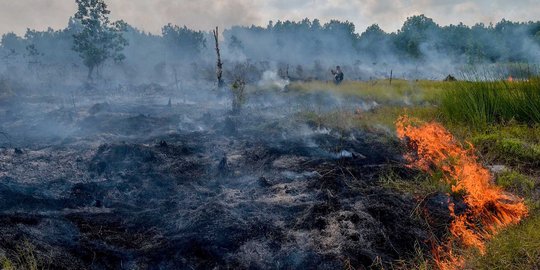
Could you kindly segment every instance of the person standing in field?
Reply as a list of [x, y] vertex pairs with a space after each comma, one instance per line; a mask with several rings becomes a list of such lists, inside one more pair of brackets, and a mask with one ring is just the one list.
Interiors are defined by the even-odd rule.
[[343, 81], [344, 77], [344, 73], [342, 71], [340, 66], [336, 66], [336, 70], [331, 70], [331, 72], [334, 77], [334, 82], [337, 86], [338, 85]]

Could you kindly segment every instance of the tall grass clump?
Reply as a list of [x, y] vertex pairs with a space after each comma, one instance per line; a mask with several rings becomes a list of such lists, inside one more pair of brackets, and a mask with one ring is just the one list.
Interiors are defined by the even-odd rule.
[[498, 124], [513, 121], [528, 124], [535, 124], [540, 123], [540, 77], [533, 77], [526, 79], [516, 79], [490, 80], [486, 79], [478, 80], [468, 80], [453, 84], [442, 93], [441, 110], [446, 119], [455, 123], [465, 123], [477, 128], [481, 128], [493, 124]]

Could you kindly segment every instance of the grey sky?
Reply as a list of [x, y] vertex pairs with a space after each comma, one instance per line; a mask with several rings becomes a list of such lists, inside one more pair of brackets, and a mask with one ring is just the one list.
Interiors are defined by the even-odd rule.
[[[496, 22], [504, 18], [517, 21], [540, 20], [540, 9], [539, 0], [451, 0], [447, 1], [443, 0], [107, 0], [114, 19], [122, 19], [140, 29], [154, 33], [159, 33], [162, 26], [170, 22], [174, 24], [183, 25], [196, 29], [208, 30], [217, 25], [224, 27], [235, 25], [266, 25], [269, 20], [299, 20], [303, 18], [320, 18], [323, 22], [331, 19], [348, 20], [355, 23], [358, 32], [362, 32], [370, 24], [377, 23], [386, 31], [396, 31], [408, 16], [424, 13], [442, 25], [463, 22], [469, 25], [479, 22]], [[0, 34], [12, 31], [22, 35], [27, 28], [42, 30], [49, 26], [55, 29], [63, 28], [71, 15], [75, 13], [76, 6], [73, 0], [0, 0]]]

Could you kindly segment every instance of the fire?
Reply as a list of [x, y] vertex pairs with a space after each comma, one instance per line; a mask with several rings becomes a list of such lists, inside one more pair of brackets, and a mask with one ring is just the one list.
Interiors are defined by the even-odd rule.
[[452, 236], [445, 245], [434, 248], [434, 255], [437, 265], [442, 269], [450, 269], [459, 268], [463, 263], [462, 259], [453, 254], [452, 249], [453, 244], [457, 243], [464, 246], [478, 248], [483, 255], [485, 251], [485, 241], [490, 238], [501, 229], [511, 224], [517, 223], [528, 214], [528, 210], [522, 199], [505, 192], [499, 187], [492, 183], [492, 174], [478, 162], [472, 144], [467, 150], [439, 123], [424, 123], [417, 119], [401, 116], [396, 123], [398, 137], [406, 142], [411, 151], [405, 156], [410, 166], [431, 173], [442, 173], [446, 181], [451, 185], [451, 189], [454, 194], [460, 194], [467, 207], [462, 213], [456, 213], [454, 204], [449, 203], [449, 209], [452, 220], [449, 230]]
[[511, 75], [510, 75], [507, 80], [509, 82], [513, 82], [514, 80], [513, 76]]

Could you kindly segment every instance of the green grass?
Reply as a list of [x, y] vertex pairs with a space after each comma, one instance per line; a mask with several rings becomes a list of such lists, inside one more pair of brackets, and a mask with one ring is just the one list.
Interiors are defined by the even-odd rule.
[[540, 216], [537, 212], [535, 216], [530, 218], [517, 226], [510, 227], [502, 232], [490, 241], [488, 242], [487, 247], [486, 254], [482, 256], [478, 256], [478, 254], [471, 254], [468, 259], [469, 269], [488, 269], [493, 270], [502, 269], [514, 269], [518, 270], [527, 269], [540, 269]]
[[502, 124], [492, 124], [483, 128], [472, 128], [465, 124], [447, 122], [441, 121], [452, 134], [462, 141], [471, 142], [478, 151], [483, 162], [489, 164], [501, 164], [523, 168], [536, 169], [539, 173], [540, 157], [540, 125], [528, 125], [522, 124], [512, 121]]
[[325, 127], [344, 131], [356, 128], [366, 130], [372, 132], [379, 132], [386, 133], [395, 131], [395, 120], [401, 115], [405, 114], [429, 121], [437, 119], [437, 107], [429, 106], [404, 107], [398, 106], [381, 106], [371, 111], [363, 112], [357, 112], [342, 110], [338, 110], [322, 113], [314, 111], [305, 111], [297, 115], [301, 119], [317, 127]]
[[40, 263], [35, 253], [35, 247], [27, 240], [23, 240], [22, 242], [11, 255], [10, 258], [3, 256], [0, 257], [0, 266], [2, 270], [17, 270], [22, 269], [27, 270], [31, 270], [46, 269], [40, 266]]
[[501, 187], [516, 194], [520, 194], [526, 196], [530, 196], [534, 189], [536, 184], [535, 180], [532, 178], [519, 172], [512, 170], [507, 170], [502, 172], [497, 176], [496, 180], [496, 184]]
[[10, 260], [5, 257], [1, 257], [0, 260], [0, 265], [2, 270], [10, 270], [15, 269], [14, 265], [13, 264]]
[[488, 134], [481, 134], [475, 135], [471, 138], [471, 142], [475, 145], [476, 149], [483, 154], [485, 160], [491, 163], [497, 162], [515, 166], [536, 166], [540, 165], [540, 144], [522, 139], [521, 136], [502, 136], [499, 132]]
[[447, 82], [393, 80], [391, 85], [388, 80], [380, 80], [376, 81], [365, 82], [353, 81], [346, 81], [339, 85], [327, 82], [314, 81], [310, 82], [295, 82], [288, 86], [288, 90], [309, 92], [318, 91], [328, 91], [339, 94], [353, 96], [362, 98], [367, 101], [374, 101], [383, 104], [408, 105], [431, 104], [439, 101], [438, 95], [440, 95], [444, 85], [450, 85], [455, 83]]
[[489, 81], [459, 82], [448, 86], [446, 90], [442, 92], [441, 105], [441, 111], [448, 121], [467, 125], [474, 128], [484, 128], [492, 124], [499, 124], [511, 121], [516, 121], [522, 123], [531, 124], [540, 123], [540, 79], [535, 78], [528, 81], [507, 82], [503, 80], [499, 81]]

